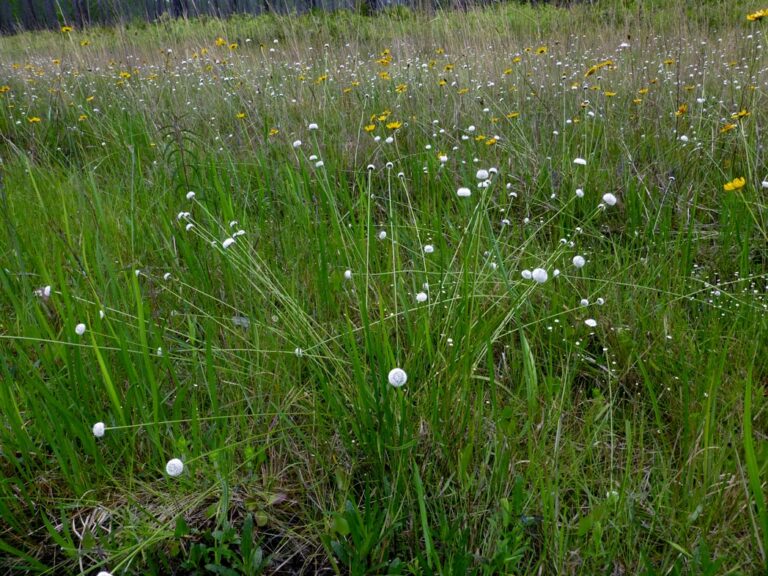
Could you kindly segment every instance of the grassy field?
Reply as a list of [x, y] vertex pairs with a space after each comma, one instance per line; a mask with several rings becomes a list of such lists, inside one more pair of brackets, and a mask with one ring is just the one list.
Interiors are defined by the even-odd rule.
[[768, 549], [768, 162], [766, 158], [768, 20], [746, 18], [760, 7], [746, 2], [598, 4], [570, 9], [508, 5], [465, 13], [416, 14], [400, 9], [369, 18], [346, 13], [129, 24], [121, 28], [43, 32], [0, 39], [0, 574], [506, 574], [671, 575], [765, 574]]

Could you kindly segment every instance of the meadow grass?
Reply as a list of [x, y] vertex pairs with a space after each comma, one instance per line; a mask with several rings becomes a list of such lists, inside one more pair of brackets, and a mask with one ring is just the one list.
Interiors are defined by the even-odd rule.
[[[349, 13], [138, 23], [115, 28], [24, 34], [0, 39], [0, 566], [8, 574], [580, 574], [765, 574], [767, 548], [768, 384], [768, 215], [764, 127], [766, 103], [766, 22], [745, 19], [755, 7], [744, 2], [599, 4], [569, 9], [507, 5], [462, 13], [416, 14], [400, 8], [369, 18]], [[395, 367], [408, 373], [404, 386], [390, 385]], [[165, 464], [176, 457], [184, 463], [180, 474]]]

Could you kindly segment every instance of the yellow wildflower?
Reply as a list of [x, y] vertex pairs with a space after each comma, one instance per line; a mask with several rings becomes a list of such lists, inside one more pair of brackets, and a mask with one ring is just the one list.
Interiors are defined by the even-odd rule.
[[386, 128], [391, 130], [395, 130], [401, 128], [402, 124], [402, 122], [397, 121], [393, 121], [386, 124]]
[[73, 28], [70, 26], [66, 26], [66, 25], [61, 27], [61, 32], [64, 33], [68, 33], [73, 31]]
[[726, 133], [732, 130], [737, 127], [737, 124], [733, 123], [727, 123], [720, 129], [720, 133]]
[[369, 124], [364, 126], [364, 131], [369, 133], [375, 130], [376, 126], [375, 124]]
[[768, 9], [762, 9], [755, 12], [748, 14], [746, 18], [750, 21], [759, 21], [768, 16]]
[[736, 177], [731, 181], [726, 183], [723, 187], [725, 191], [734, 191], [744, 187], [746, 183], [746, 179], [743, 177]]
[[32, 124], [35, 123], [39, 123], [41, 122], [41, 118], [36, 116], [27, 117], [28, 123]]

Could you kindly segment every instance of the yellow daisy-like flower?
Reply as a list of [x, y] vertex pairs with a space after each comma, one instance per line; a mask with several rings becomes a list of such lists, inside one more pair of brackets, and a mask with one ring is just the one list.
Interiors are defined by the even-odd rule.
[[759, 21], [764, 18], [768, 17], [768, 9], [764, 9], [748, 14], [746, 18], [750, 21]]
[[396, 92], [399, 93], [403, 93], [407, 91], [407, 85], [403, 83], [404, 84], [398, 84], [395, 89]]
[[447, 80], [445, 79], [441, 79], [438, 81], [438, 85], [442, 87], [443, 86], [447, 85]]
[[376, 125], [374, 124], [369, 124], [363, 127], [364, 131], [369, 133], [374, 131], [376, 127]]
[[675, 64], [675, 60], [671, 58], [667, 58], [669, 59], [665, 59], [663, 62], [665, 65], [670, 66]]
[[390, 80], [391, 78], [390, 74], [386, 71], [381, 71], [383, 72], [379, 72], [378, 75], [382, 80]]
[[36, 116], [32, 116], [27, 118], [28, 123], [32, 124], [35, 123], [39, 123], [41, 122], [41, 118]]
[[504, 75], [510, 75], [512, 72], [513, 71], [512, 68], [508, 68], [503, 71]]
[[386, 124], [386, 128], [391, 130], [395, 130], [401, 128], [402, 124], [402, 122], [397, 121], [393, 121]]
[[224, 46], [228, 43], [222, 37], [218, 37], [215, 41], [215, 45], [218, 46]]
[[466, 94], [470, 91], [469, 90], [468, 88], [462, 88], [457, 91], [457, 93], [460, 95]]
[[0, 85], [0, 94], [2, 94], [6, 93], [10, 91], [10, 86], [6, 85], [2, 85], [1, 87]]
[[126, 71], [122, 71], [119, 75], [121, 79], [126, 79], [126, 80], [131, 78], [131, 74], [130, 73]]
[[548, 51], [548, 47], [546, 46], [540, 46], [536, 51], [537, 54], [546, 54]]
[[682, 116], [687, 112], [688, 108], [687, 104], [683, 103], [685, 104], [681, 104], [675, 114], [678, 118]]
[[515, 63], [520, 63], [522, 60], [523, 59], [519, 56], [517, 56], [513, 58], [512, 62]]
[[496, 144], [498, 140], [496, 139], [498, 138], [491, 138], [487, 140], [486, 139], [485, 143], [487, 146], [491, 146]]
[[604, 91], [604, 95], [607, 97], [613, 97], [617, 95], [617, 92], [608, 91]]
[[734, 191], [744, 187], [746, 183], [746, 179], [743, 177], [736, 177], [731, 181], [726, 183], [723, 187], [725, 191]]
[[244, 119], [246, 118], [246, 114], [244, 112], [240, 112], [236, 114], [236, 118], [239, 119]]
[[61, 32], [64, 33], [68, 33], [73, 31], [73, 27], [64, 25], [66, 26], [64, 26], [61, 27]]
[[84, 114], [81, 114], [78, 119], [78, 121], [82, 122], [88, 119], [88, 116]]
[[737, 127], [737, 124], [733, 123], [727, 123], [720, 129], [720, 133], [726, 133], [732, 130]]
[[750, 112], [745, 109], [741, 109], [739, 112], [732, 114], [731, 118], [735, 119], [739, 119], [744, 118], [750, 115]]
[[506, 118], [509, 119], [513, 119], [519, 117], [520, 113], [518, 112], [511, 112], [507, 114], [506, 113]]
[[83, 40], [80, 42], [80, 46], [83, 47], [85, 47], [90, 45], [90, 41], [88, 40]]
[[229, 49], [233, 51], [238, 49], [239, 46], [238, 43], [234, 43], [229, 44]]
[[279, 130], [278, 129], [273, 127], [269, 131], [269, 136], [274, 136], [278, 134], [279, 132]]

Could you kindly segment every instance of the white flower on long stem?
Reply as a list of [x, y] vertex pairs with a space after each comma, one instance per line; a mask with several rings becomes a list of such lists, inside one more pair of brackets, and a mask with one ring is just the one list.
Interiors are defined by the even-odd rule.
[[460, 187], [457, 191], [457, 195], [460, 197], [470, 197], [471, 195], [471, 191], [469, 188], [465, 187]]
[[593, 328], [597, 326], [597, 321], [591, 318], [587, 319], [584, 322], [587, 326]]
[[532, 278], [532, 273], [530, 270], [526, 269], [521, 272], [521, 275], [524, 279], [529, 280]]
[[573, 163], [578, 165], [585, 166], [587, 163], [585, 159], [578, 157], [574, 159]]
[[177, 477], [181, 475], [183, 471], [184, 467], [183, 462], [177, 458], [173, 458], [167, 462], [165, 469], [167, 474], [172, 477]]
[[86, 325], [83, 323], [78, 323], [75, 328], [75, 333], [79, 336], [83, 336], [86, 331]]
[[607, 193], [603, 195], [602, 199], [605, 204], [609, 206], [613, 206], [617, 203], [617, 199], [616, 196], [611, 193]]
[[407, 381], [407, 373], [403, 369], [399, 368], [394, 368], [389, 372], [388, 377], [388, 381], [390, 385], [397, 388], [402, 387]]
[[579, 255], [575, 255], [577, 256], [574, 256], [572, 261], [574, 266], [577, 268], [582, 268], [585, 264], [586, 262], [583, 256]]
[[100, 438], [104, 436], [105, 432], [105, 424], [102, 422], [98, 422], [93, 425], [92, 430], [94, 436], [98, 438]]
[[545, 283], [548, 279], [548, 274], [546, 270], [542, 268], [537, 268], [532, 271], [531, 276], [534, 281], [541, 284]]
[[188, 193], [187, 191], [186, 198], [188, 200], [192, 200], [196, 195], [194, 191], [189, 191]]
[[416, 296], [416, 300], [418, 303], [422, 303], [426, 301], [428, 298], [427, 294], [424, 292], [418, 292]]
[[235, 239], [231, 237], [226, 239], [222, 242], [222, 247], [225, 249], [229, 248], [231, 245], [235, 243]]
[[308, 129], [311, 130], [318, 130], [319, 128], [318, 124], [316, 123], [311, 123], [308, 125]]
[[346, 269], [344, 273], [344, 278], [347, 280], [351, 280], [352, 276], [352, 272], [350, 269]]

